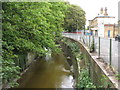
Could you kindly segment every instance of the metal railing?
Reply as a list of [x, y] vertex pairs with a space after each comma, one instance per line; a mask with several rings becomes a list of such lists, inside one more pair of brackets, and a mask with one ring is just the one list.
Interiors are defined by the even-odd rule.
[[63, 37], [64, 36], [78, 40], [82, 42], [86, 47], [90, 48], [94, 37], [94, 44], [95, 52], [97, 53], [98, 57], [103, 59], [106, 63], [113, 67], [114, 69], [118, 71], [118, 58], [119, 60], [118, 56], [120, 53], [118, 51], [120, 48], [119, 49], [120, 42], [116, 41], [112, 38], [113, 39], [109, 38], [98, 37], [92, 36], [79, 34], [67, 33], [63, 33]]

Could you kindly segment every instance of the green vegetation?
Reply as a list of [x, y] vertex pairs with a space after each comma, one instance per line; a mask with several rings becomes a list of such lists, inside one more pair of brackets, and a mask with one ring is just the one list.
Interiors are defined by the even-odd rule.
[[80, 50], [79, 46], [77, 42], [73, 43], [69, 43], [69, 47], [71, 48], [73, 53], [77, 53], [81, 51]]
[[82, 69], [82, 71], [80, 73], [78, 81], [79, 81], [77, 85], [77, 88], [96, 88], [96, 87], [92, 82], [89, 76], [89, 72], [88, 69]]
[[[60, 2], [3, 2], [2, 5], [2, 30], [3, 35], [2, 42], [2, 49], [3, 47], [1, 60], [2, 62], [2, 72], [0, 67], [1, 76], [2, 74], [3, 83], [7, 83], [12, 87], [19, 85], [13, 80], [20, 78], [19, 76], [22, 71], [26, 69], [26, 58], [28, 53], [30, 52], [34, 53], [38, 56], [43, 56], [50, 50], [54, 52], [60, 52], [59, 45], [55, 43], [60, 40], [61, 34], [64, 30], [65, 29], [70, 32], [75, 30], [78, 29], [82, 29], [85, 24], [85, 13], [80, 7], [73, 5], [68, 4], [70, 3]], [[79, 50], [77, 43], [70, 43], [70, 46], [73, 52], [78, 52]]]
[[96, 87], [92, 82], [90, 78], [91, 78], [89, 74], [89, 65], [87, 62], [87, 67], [84, 67], [83, 69], [83, 67], [79, 65], [80, 62], [85, 60], [85, 57], [83, 53], [81, 52], [80, 51], [80, 47], [78, 43], [76, 42], [72, 42], [71, 40], [64, 38], [64, 41], [70, 48], [77, 60], [79, 66], [78, 67], [79, 69], [77, 70], [81, 71], [78, 73], [80, 73], [78, 79], [78, 81], [76, 87], [79, 88], [85, 88], [83, 89], [88, 88], [96, 88]]
[[80, 52], [78, 56], [79, 60], [83, 60], [84, 58], [84, 56], [82, 52]]
[[102, 88], [108, 88], [108, 90], [109, 90], [110, 86], [110, 82], [108, 82], [108, 78], [104, 75], [102, 74], [100, 82], [101, 82], [101, 85], [97, 87]]
[[12, 87], [17, 85], [14, 80], [15, 79], [19, 78], [19, 74], [21, 69], [16, 63], [19, 58], [19, 54], [23, 54], [22, 55], [29, 53], [27, 52], [32, 52], [37, 54], [38, 56], [42, 56], [46, 54], [50, 48], [53, 51], [57, 52], [58, 50], [58, 45], [56, 45], [55, 41], [56, 41], [55, 37], [60, 37], [60, 35], [63, 30], [63, 26], [66, 11], [68, 6], [63, 2], [39, 2], [41, 3], [35, 2], [5, 2], [3, 3], [2, 4], [2, 15], [3, 15], [2, 19], [3, 25], [2, 23], [3, 35], [3, 40], [2, 44], [3, 50], [2, 68], [3, 83], [8, 83], [9, 81], [9, 85]]
[[70, 5], [67, 13], [66, 14], [65, 21], [64, 25], [65, 31], [70, 32], [75, 32], [77, 30], [83, 30], [84, 28], [86, 19], [85, 18], [85, 12], [81, 7], [74, 5]]
[[116, 73], [116, 77], [119, 81], [120, 79], [120, 71], [117, 75]]
[[66, 45], [69, 46], [71, 50], [73, 53], [73, 54], [77, 55], [75, 54], [80, 52], [79, 44], [76, 42], [71, 42], [71, 40], [64, 38], [64, 43], [68, 44]]
[[[70, 39], [66, 38], [63, 39], [63, 41], [67, 44], [65, 45], [69, 46], [72, 52], [72, 53], [77, 60], [78, 67], [79, 73], [78, 77], [79, 75], [77, 82], [78, 80], [76, 87], [82, 89], [86, 90], [91, 89], [91, 90], [99, 88], [106, 88], [104, 89], [108, 90], [112, 87], [113, 87], [112, 83], [110, 81], [107, 76], [106, 76], [102, 73], [101, 72], [97, 72], [98, 71], [99, 68], [95, 69], [95, 70], [93, 69], [95, 68], [97, 68], [92, 65], [95, 63], [91, 63], [91, 61], [89, 57], [87, 57], [87, 55], [82, 48], [80, 50], [80, 47], [78, 43]], [[93, 39], [91, 49], [92, 53], [94, 50], [94, 37]], [[120, 80], [120, 74], [119, 72], [116, 76], [117, 79]], [[97, 71], [95, 71], [96, 70], [97, 70]]]

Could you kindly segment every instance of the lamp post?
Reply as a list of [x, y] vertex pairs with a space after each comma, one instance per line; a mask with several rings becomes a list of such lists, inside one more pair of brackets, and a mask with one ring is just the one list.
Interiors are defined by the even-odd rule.
[[76, 28], [77, 30], [76, 30], [78, 34], [78, 21], [77, 19], [76, 22]]
[[84, 26], [84, 36], [85, 34], [85, 24]]
[[118, 22], [118, 34], [120, 34], [120, 19]]
[[115, 24], [114, 22], [113, 31], [113, 39], [115, 36]]

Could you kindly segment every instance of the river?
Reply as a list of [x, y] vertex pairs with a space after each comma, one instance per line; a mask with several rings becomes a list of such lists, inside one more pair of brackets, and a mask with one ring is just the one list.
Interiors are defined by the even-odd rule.
[[45, 60], [40, 59], [40, 60], [37, 61], [37, 64], [33, 73], [34, 73], [27, 83], [25, 84], [23, 88], [74, 88], [72, 87], [73, 85], [73, 76], [71, 74], [70, 70], [67, 70], [64, 68], [68, 67], [66, 63], [66, 59], [63, 54], [55, 54], [53, 55], [52, 56], [52, 57], [47, 56], [45, 59]]

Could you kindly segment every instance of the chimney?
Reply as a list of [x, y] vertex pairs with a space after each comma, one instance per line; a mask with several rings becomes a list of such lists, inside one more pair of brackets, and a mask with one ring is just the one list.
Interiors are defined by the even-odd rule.
[[107, 9], [107, 7], [105, 7], [105, 11], [104, 15], [107, 16], [108, 16]]
[[103, 8], [101, 8], [100, 13], [101, 14], [103, 14]]

